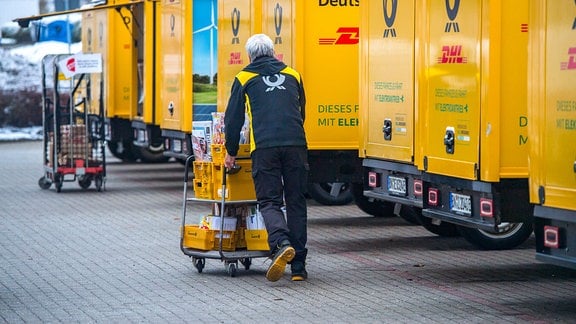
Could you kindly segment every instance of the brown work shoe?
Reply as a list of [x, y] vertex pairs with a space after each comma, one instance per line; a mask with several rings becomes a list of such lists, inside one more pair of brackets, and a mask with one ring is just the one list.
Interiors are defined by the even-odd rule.
[[279, 247], [275, 254], [271, 264], [266, 272], [266, 276], [267, 280], [274, 282], [280, 279], [284, 273], [286, 265], [293, 259], [295, 255], [295, 251], [293, 247], [288, 244], [286, 244]]

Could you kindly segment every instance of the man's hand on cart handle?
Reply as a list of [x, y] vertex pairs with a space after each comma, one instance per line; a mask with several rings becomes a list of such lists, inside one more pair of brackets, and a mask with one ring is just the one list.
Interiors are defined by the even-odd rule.
[[227, 152], [226, 154], [224, 163], [226, 168], [231, 169], [233, 169], [235, 165], [236, 156], [230, 156]]

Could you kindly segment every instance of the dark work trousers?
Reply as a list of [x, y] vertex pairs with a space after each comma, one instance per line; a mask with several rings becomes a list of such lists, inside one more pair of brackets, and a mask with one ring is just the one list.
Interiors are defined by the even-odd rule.
[[[288, 239], [296, 252], [295, 261], [305, 261], [307, 253], [306, 245], [307, 241], [307, 209], [305, 193], [306, 193], [308, 172], [309, 168], [307, 158], [307, 147], [286, 146], [280, 147], [258, 149], [251, 153], [252, 165], [252, 174], [254, 182], [256, 195], [260, 211], [263, 217], [268, 234], [268, 241], [272, 254], [282, 241]], [[286, 219], [281, 209], [285, 202], [286, 208]]]

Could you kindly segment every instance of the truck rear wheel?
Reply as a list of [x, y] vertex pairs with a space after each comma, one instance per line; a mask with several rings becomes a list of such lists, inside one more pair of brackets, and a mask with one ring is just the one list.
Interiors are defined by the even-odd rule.
[[376, 200], [371, 201], [363, 195], [363, 184], [352, 184], [352, 193], [354, 197], [354, 201], [358, 208], [364, 212], [370, 215], [377, 217], [390, 217], [394, 216], [394, 203]]
[[459, 229], [460, 233], [468, 242], [481, 249], [486, 250], [506, 250], [515, 248], [526, 241], [529, 238], [533, 231], [533, 224], [529, 222], [522, 223], [503, 223], [499, 225], [501, 232], [497, 233], [474, 228], [470, 228], [462, 226]]
[[308, 183], [308, 193], [310, 197], [319, 203], [325, 205], [330, 206], [345, 205], [351, 203], [354, 199], [349, 183]]
[[108, 141], [108, 148], [113, 156], [125, 162], [132, 162], [136, 161], [137, 157], [135, 155], [133, 151], [133, 144], [128, 140], [121, 140], [117, 141]]
[[411, 215], [416, 218], [417, 218], [421, 225], [430, 232], [439, 236], [446, 237], [457, 237], [461, 235], [459, 229], [458, 231], [459, 226], [455, 224], [443, 221], [435, 220], [431, 218], [422, 215], [420, 208], [413, 207], [415, 212]]
[[406, 205], [402, 205], [400, 211], [401, 212], [397, 215], [409, 223], [415, 225], [421, 225], [421, 223], [419, 219], [419, 215], [416, 213], [420, 213], [420, 217], [421, 215], [421, 209], [414, 207]]
[[163, 144], [155, 146], [151, 145], [147, 147], [142, 147], [134, 146], [135, 153], [134, 156], [136, 156], [142, 160], [142, 162], [149, 163], [162, 163], [166, 162], [170, 159], [163, 154], [164, 150]]

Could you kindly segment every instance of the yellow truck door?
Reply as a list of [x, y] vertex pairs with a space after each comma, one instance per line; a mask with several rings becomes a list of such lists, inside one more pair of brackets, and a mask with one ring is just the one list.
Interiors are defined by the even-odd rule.
[[413, 163], [414, 147], [414, 53], [415, 36], [414, 1], [367, 1], [362, 3], [361, 36], [360, 79], [360, 98], [361, 109], [360, 128], [361, 132], [359, 152], [361, 156], [394, 160], [409, 163]]
[[232, 84], [237, 73], [241, 71], [245, 66], [249, 64], [249, 59], [246, 53], [245, 46], [247, 39], [253, 34], [261, 31], [261, 8], [260, 1], [228, 0], [220, 0], [218, 5], [218, 82], [217, 111], [224, 112], [229, 98]]
[[161, 6], [161, 27], [161, 33], [159, 51], [158, 55], [160, 72], [158, 76], [158, 81], [161, 86], [160, 92], [162, 117], [161, 128], [191, 133], [192, 127], [192, 54], [192, 1], [174, 1], [164, 0]]
[[[83, 51], [90, 53], [101, 53], [103, 61], [103, 71], [105, 95], [104, 99], [108, 118], [118, 118], [128, 120], [136, 111], [136, 89], [135, 79], [136, 71], [133, 62], [135, 55], [130, 26], [124, 25], [120, 16], [114, 9], [100, 9], [83, 13]], [[130, 15], [126, 8], [117, 8], [126, 14]]]
[[476, 179], [479, 162], [480, 128], [480, 73], [481, 69], [480, 58], [482, 46], [481, 30], [482, 0], [460, 1], [444, 1], [436, 0], [427, 2], [424, 10], [427, 14], [425, 20], [425, 25], [422, 42], [424, 47], [424, 77], [427, 82], [421, 84], [425, 93], [419, 104], [419, 111], [422, 119], [419, 127], [423, 160], [419, 165], [427, 172], [459, 177], [467, 179]]

